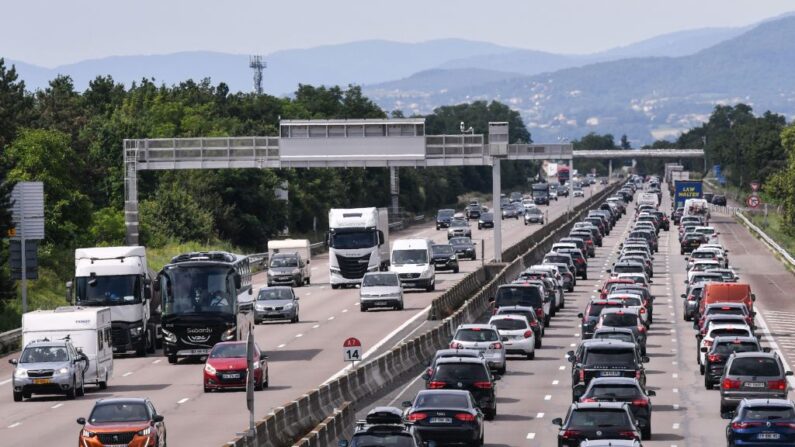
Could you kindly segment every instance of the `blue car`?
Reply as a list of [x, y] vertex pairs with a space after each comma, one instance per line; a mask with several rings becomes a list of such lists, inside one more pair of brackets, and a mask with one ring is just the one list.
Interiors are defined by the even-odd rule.
[[795, 445], [795, 404], [791, 401], [783, 399], [743, 399], [735, 411], [722, 414], [723, 419], [732, 419], [726, 429], [727, 445], [732, 446], [790, 446]]

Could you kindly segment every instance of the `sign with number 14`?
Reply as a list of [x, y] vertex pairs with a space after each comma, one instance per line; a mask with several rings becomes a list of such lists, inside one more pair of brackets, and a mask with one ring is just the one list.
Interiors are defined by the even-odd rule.
[[343, 344], [343, 355], [344, 361], [352, 362], [361, 361], [361, 342], [356, 338], [351, 337], [345, 340]]

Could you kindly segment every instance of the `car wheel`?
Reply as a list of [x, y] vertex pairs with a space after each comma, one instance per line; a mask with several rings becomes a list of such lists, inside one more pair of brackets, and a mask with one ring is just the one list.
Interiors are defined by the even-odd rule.
[[708, 376], [705, 375], [704, 385], [706, 390], [712, 390], [714, 385], [712, 381], [710, 380]]
[[495, 409], [491, 409], [486, 411], [484, 411], [484, 418], [489, 421], [494, 420], [496, 417], [496, 407]]
[[426, 287], [426, 291], [429, 292], [431, 292], [435, 290], [435, 281], [432, 281], [429, 286]]
[[76, 395], [79, 397], [81, 397], [85, 395], [85, 382], [84, 384], [85, 379], [83, 378], [81, 381], [80, 386], [76, 391]]
[[527, 359], [529, 360], [533, 360], [535, 357], [535, 351], [532, 352], [526, 355]]
[[581, 277], [584, 280], [588, 280], [588, 276], [587, 272], [584, 272]]
[[363, 305], [360, 305], [360, 312], [365, 312], [367, 311], [367, 307]]
[[459, 268], [460, 267], [456, 266], [453, 271], [453, 272], [457, 274], [458, 272], [459, 274]]
[[335, 290], [338, 289], [339, 289], [340, 286], [337, 284], [333, 284], [332, 283], [331, 288]]
[[477, 256], [476, 254], [472, 256], [471, 259], [471, 260], [475, 261], [473, 260], [477, 260]]
[[24, 393], [20, 392], [13, 391], [13, 398], [14, 402], [21, 402], [23, 399], [23, 394]]
[[254, 390], [257, 391], [262, 391], [263, 389], [263, 379], [261, 379], [257, 382], [255, 382], [254, 386]]
[[650, 440], [652, 435], [651, 434], [651, 427], [650, 425], [641, 429], [641, 436], [642, 440]]
[[404, 303], [402, 301], [396, 306], [396, 310], [400, 311], [404, 310]]
[[705, 366], [703, 365], [699, 365], [700, 374], [703, 375], [705, 375]]
[[268, 388], [269, 386], [269, 371], [266, 367], [265, 374], [265, 376], [262, 384], [263, 388]]
[[574, 291], [574, 287], [573, 285], [567, 288], [567, 292], [572, 292]]
[[99, 381], [98, 385], [100, 390], [104, 390], [108, 388], [107, 387], [108, 376], [106, 371], [103, 381]]
[[[504, 366], [496, 371], [499, 373], [497, 374], [504, 375], [506, 372], [507, 367], [505, 366]], [[494, 412], [495, 410], [495, 414], [496, 413], [496, 409], [495, 408]]]
[[536, 337], [535, 339], [534, 346], [536, 349], [541, 348], [542, 344], [542, 342], [541, 337]]
[[208, 393], [212, 390], [206, 386], [203, 387], [204, 393]]
[[177, 362], [177, 356], [175, 355], [168, 355], [168, 362], [171, 364], [176, 364]]

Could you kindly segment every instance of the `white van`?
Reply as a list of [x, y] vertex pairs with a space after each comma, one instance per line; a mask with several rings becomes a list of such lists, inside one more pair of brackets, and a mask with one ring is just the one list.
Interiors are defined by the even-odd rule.
[[89, 363], [84, 376], [85, 383], [93, 383], [104, 389], [113, 373], [113, 357], [111, 319], [111, 309], [107, 307], [91, 307], [65, 306], [50, 310], [39, 310], [22, 314], [22, 346], [27, 346], [30, 342], [43, 339], [54, 340], [62, 339], [68, 336], [73, 346], [87, 356]]
[[435, 290], [435, 269], [431, 261], [431, 253], [432, 241], [425, 239], [401, 239], [393, 242], [392, 246], [390, 271], [397, 273], [404, 288], [423, 288], [427, 291], [431, 291]]

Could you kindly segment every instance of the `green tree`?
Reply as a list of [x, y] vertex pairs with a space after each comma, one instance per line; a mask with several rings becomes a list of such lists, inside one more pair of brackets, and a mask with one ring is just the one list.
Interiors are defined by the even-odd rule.
[[13, 183], [7, 180], [6, 169], [0, 162], [0, 310], [4, 310], [4, 303], [16, 297], [15, 283], [10, 278], [8, 262], [8, 243], [7, 236], [9, 231], [13, 226], [11, 209], [12, 205], [11, 194]]
[[795, 235], [795, 124], [793, 124], [783, 130], [781, 136], [782, 145], [787, 154], [788, 160], [787, 165], [781, 170], [771, 176], [768, 182], [764, 186], [764, 190], [780, 202], [783, 208], [783, 216], [784, 220], [788, 225], [783, 226], [789, 234]]
[[6, 68], [4, 59], [0, 57], [0, 150], [2, 150], [14, 139], [19, 128], [28, 125], [33, 111], [33, 100], [30, 96], [26, 94], [24, 81], [18, 80], [18, 75], [14, 66], [10, 68]]
[[182, 185], [176, 183], [163, 183], [152, 198], [142, 201], [139, 206], [141, 227], [140, 227], [142, 243], [148, 246], [161, 246], [168, 242], [208, 241], [213, 239], [213, 218], [210, 212], [202, 208], [192, 195], [187, 192], [186, 185]]

